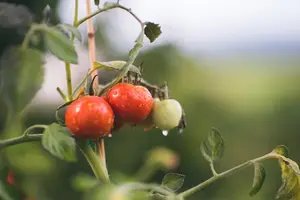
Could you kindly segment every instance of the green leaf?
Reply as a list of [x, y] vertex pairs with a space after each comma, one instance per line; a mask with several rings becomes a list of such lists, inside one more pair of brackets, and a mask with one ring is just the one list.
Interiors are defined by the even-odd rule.
[[173, 191], [174, 192], [175, 192], [181, 188], [184, 182], [185, 176], [185, 175], [174, 173], [169, 173], [167, 174], [166, 174], [162, 181], [162, 186], [163, 186]]
[[82, 192], [85, 191], [90, 190], [101, 184], [101, 182], [94, 177], [86, 174], [77, 174], [72, 180], [72, 184], [73, 188], [77, 190]]
[[[111, 61], [109, 62], [94, 62], [94, 68], [103, 68], [109, 70], [119, 70], [119, 72], [126, 63], [125, 61]], [[139, 68], [133, 65], [130, 65], [130, 67], [129, 71], [130, 71], [137, 74], [141, 74]]]
[[51, 52], [54, 55], [58, 58], [66, 62], [76, 64], [78, 63], [78, 57], [72, 41], [65, 35], [56, 27], [48, 27], [44, 26], [43, 30], [46, 34], [45, 35], [45, 41], [48, 48]]
[[[12, 185], [10, 185], [6, 183], [2, 180], [0, 180], [0, 199], [3, 200], [9, 200], [22, 199], [22, 195], [20, 190], [14, 186]], [[6, 180], [5, 178], [4, 180]]]
[[144, 27], [144, 32], [147, 37], [150, 41], [151, 43], [155, 41], [160, 35], [162, 32], [160, 27], [159, 24], [156, 24], [151, 22], [147, 22], [146, 25], [145, 29]]
[[121, 195], [121, 197], [116, 195], [115, 199], [114, 196], [116, 192], [116, 188], [114, 185], [110, 184], [106, 184], [101, 187], [97, 187], [84, 193], [83, 198], [81, 199], [86, 200], [111, 200], [116, 199], [121, 200], [125, 200]]
[[94, 0], [94, 4], [97, 6], [99, 6], [100, 2], [100, 0]]
[[21, 191], [15, 186], [8, 183], [7, 180], [8, 175], [9, 171], [9, 167], [6, 165], [3, 157], [1, 157], [1, 162], [2, 160], [0, 171], [0, 199], [7, 200], [21, 199]]
[[11, 108], [10, 112], [11, 111], [15, 111], [13, 113], [21, 112], [27, 104], [31, 101], [41, 87], [44, 79], [43, 57], [41, 52], [30, 48], [26, 49], [21, 48], [17, 47], [12, 48], [8, 49], [2, 54], [0, 61], [0, 90], [2, 98], [6, 100], [5, 104], [0, 106], [3, 108]]
[[60, 24], [56, 26], [60, 28], [61, 28], [61, 29], [69, 32], [81, 42], [82, 40], [82, 36], [79, 30], [75, 27], [71, 25], [67, 24]]
[[300, 198], [300, 173], [298, 164], [292, 160], [288, 158], [283, 157], [278, 159], [279, 160], [279, 164], [281, 168], [282, 173], [281, 178], [282, 176], [282, 184], [277, 193], [276, 199], [287, 200], [299, 200]]
[[280, 145], [276, 147], [273, 151], [275, 153], [281, 155], [285, 157], [289, 157], [289, 155], [288, 148], [284, 145]]
[[223, 157], [225, 145], [224, 147], [224, 141], [219, 131], [214, 128], [212, 128], [212, 129], [206, 140], [203, 141], [201, 145], [201, 150], [202, 154], [208, 162], [213, 162]]
[[43, 146], [49, 153], [58, 158], [67, 161], [75, 161], [77, 160], [76, 155], [76, 144], [74, 138], [72, 138], [69, 132], [66, 128], [63, 127], [56, 123], [53, 123], [47, 127], [44, 131], [44, 133], [42, 139], [42, 144]]
[[250, 196], [254, 196], [255, 195], [260, 191], [264, 183], [266, 175], [266, 172], [262, 164], [258, 163], [255, 163], [254, 166], [254, 176], [252, 188], [249, 194]]

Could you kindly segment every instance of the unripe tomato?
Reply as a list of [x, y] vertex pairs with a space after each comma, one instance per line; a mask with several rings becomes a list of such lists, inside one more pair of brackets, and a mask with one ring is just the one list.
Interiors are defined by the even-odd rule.
[[105, 101], [103, 97], [93, 96], [85, 96], [70, 104], [66, 111], [65, 118], [66, 125], [73, 135], [81, 138], [90, 139], [97, 139], [103, 136], [107, 135], [111, 132], [114, 122], [114, 114], [112, 109], [110, 105]]
[[137, 124], [144, 120], [148, 117], [151, 112], [153, 103], [153, 99], [151, 94], [148, 89], [142, 86], [136, 86], [131, 84], [125, 83], [120, 83], [110, 88], [106, 95], [109, 103], [112, 107], [116, 116], [122, 120], [126, 122], [130, 122], [134, 124]]
[[178, 126], [182, 116], [182, 108], [179, 102], [173, 99], [169, 99], [161, 100], [155, 99], [152, 112], [152, 120], [156, 127], [162, 130], [169, 130]]

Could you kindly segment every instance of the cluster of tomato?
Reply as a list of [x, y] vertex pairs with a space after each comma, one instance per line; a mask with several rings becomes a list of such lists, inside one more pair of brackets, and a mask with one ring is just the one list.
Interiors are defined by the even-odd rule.
[[183, 120], [183, 110], [180, 104], [177, 100], [165, 98], [160, 98], [149, 91], [147, 87], [139, 84], [135, 84], [127, 82], [121, 82], [111, 87], [103, 96], [86, 95], [72, 102], [67, 109], [65, 115], [65, 122], [68, 129], [72, 132], [73, 136], [81, 138], [95, 140], [105, 136], [109, 136], [123, 127], [126, 123], [134, 126], [138, 125], [143, 126], [145, 131], [146, 131], [154, 127], [161, 129], [164, 133], [176, 127], [182, 129], [180, 128]]

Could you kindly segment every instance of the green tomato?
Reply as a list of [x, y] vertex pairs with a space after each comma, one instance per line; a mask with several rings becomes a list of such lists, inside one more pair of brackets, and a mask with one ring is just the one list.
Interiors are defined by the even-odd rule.
[[156, 99], [155, 98], [152, 113], [152, 120], [156, 127], [162, 130], [169, 130], [174, 128], [177, 127], [181, 119], [182, 115], [182, 108], [180, 104], [177, 100], [171, 99], [160, 100]]

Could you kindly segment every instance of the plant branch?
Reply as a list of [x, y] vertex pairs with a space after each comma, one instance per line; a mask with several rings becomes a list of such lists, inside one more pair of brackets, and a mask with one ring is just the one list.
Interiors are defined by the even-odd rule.
[[75, 9], [73, 22], [73, 26], [77, 26], [76, 25], [78, 21], [78, 0], [75, 0]]
[[60, 88], [58, 86], [56, 89], [57, 91], [65, 102], [67, 102], [67, 98]]
[[284, 157], [275, 153], [271, 152], [271, 153], [265, 155], [243, 163], [239, 165], [221, 173], [217, 175], [212, 177], [196, 186], [187, 190], [183, 192], [178, 195], [181, 198], [185, 198], [190, 196], [200, 190], [216, 181], [229, 176], [247, 167], [252, 165], [257, 162], [263, 161], [269, 159], [276, 158], [276, 159]]
[[[96, 60], [96, 53], [95, 36], [95, 32], [91, 18], [89, 18], [87, 19], [88, 25], [88, 48], [89, 52], [90, 64], [91, 74], [92, 78], [96, 76], [97, 75], [97, 71], [92, 69], [94, 69], [94, 63]], [[97, 147], [98, 145], [100, 159], [102, 159], [103, 164], [107, 174], [106, 160], [105, 151], [105, 145], [104, 140], [102, 137], [99, 142], [98, 140], [96, 143]], [[87, 13], [89, 17], [91, 14], [91, 4], [90, 0], [86, 0], [87, 8]], [[93, 83], [93, 87], [96, 88], [98, 87], [98, 79], [95, 79]]]
[[72, 97], [73, 92], [72, 89], [73, 91], [72, 86], [72, 81], [71, 70], [70, 63], [67, 63], [66, 61], [65, 66], [66, 78], [67, 86], [68, 96], [67, 101], [72, 101], [73, 99], [73, 95]]
[[6, 148], [6, 147], [18, 144], [25, 143], [25, 142], [40, 141], [41, 139], [43, 134], [31, 134], [29, 135], [24, 135], [17, 137], [4, 140], [1, 140], [0, 143], [0, 149]]
[[144, 33], [143, 25], [141, 24], [142, 29], [140, 34], [137, 40], [135, 45], [130, 51], [128, 60], [121, 69], [120, 72], [117, 77], [108, 84], [103, 87], [98, 94], [98, 96], [101, 96], [103, 94], [110, 88], [114, 85], [118, 83], [128, 72], [130, 68], [131, 64], [132, 65], [140, 51], [143, 45], [143, 41]]
[[28, 136], [31, 130], [39, 128], [46, 129], [47, 127], [47, 125], [40, 124], [36, 124], [34, 125], [33, 125], [29, 127], [25, 130], [23, 134], [24, 136]]
[[172, 199], [177, 196], [175, 194], [166, 189], [165, 189], [159, 185], [153, 184], [145, 184], [137, 182], [132, 182], [134, 183], [127, 183], [123, 185], [121, 185], [118, 189], [119, 192], [125, 194], [123, 193], [128, 193], [135, 190], [143, 190], [157, 192], [165, 196], [169, 197], [173, 197]]
[[136, 181], [143, 182], [148, 181], [157, 170], [158, 169], [158, 165], [151, 163], [153, 162], [147, 162], [147, 161], [142, 165], [143, 166], [139, 168], [133, 177], [135, 177], [132, 179]]
[[213, 161], [211, 161], [210, 164], [210, 168], [214, 176], [218, 176], [218, 174], [215, 169]]
[[119, 8], [126, 11], [132, 15], [140, 24], [143, 24], [143, 22], [132, 12], [130, 8], [127, 8], [117, 3], [115, 4], [113, 4], [97, 11], [85, 17], [78, 21], [76, 25], [73, 26], [77, 27], [89, 19], [99, 14], [104, 12], [115, 8]]
[[87, 160], [93, 171], [95, 175], [98, 179], [104, 183], [110, 183], [109, 177], [106, 169], [102, 160], [100, 159], [99, 158], [92, 149], [87, 142], [88, 141], [77, 141], [77, 143], [80, 148], [80, 149]]

